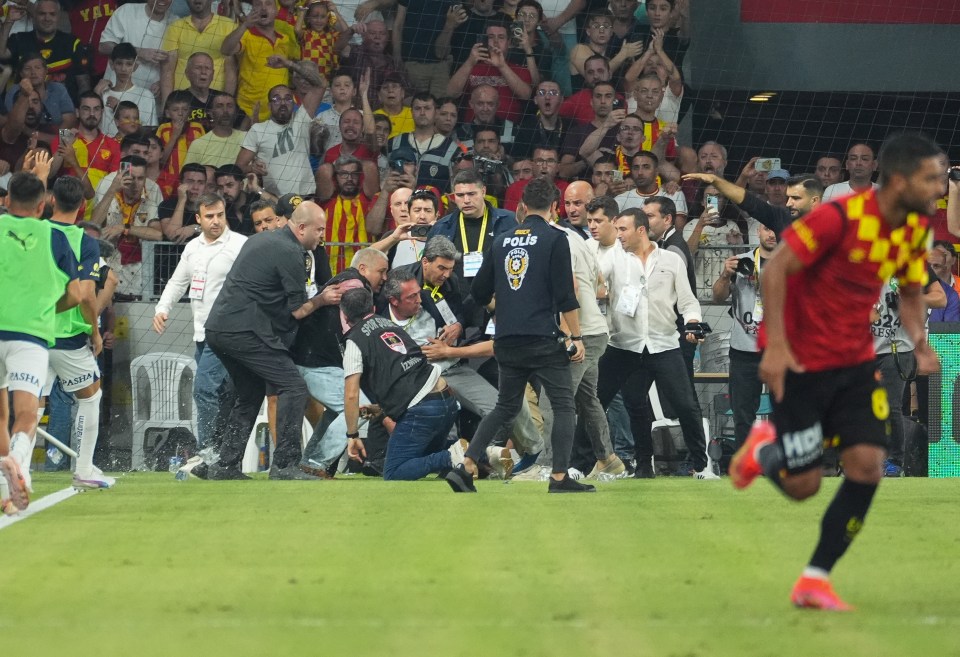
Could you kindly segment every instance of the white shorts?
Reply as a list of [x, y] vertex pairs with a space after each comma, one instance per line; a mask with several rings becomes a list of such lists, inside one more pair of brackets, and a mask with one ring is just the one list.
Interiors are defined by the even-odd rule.
[[0, 339], [0, 388], [27, 392], [40, 398], [47, 375], [49, 349], [32, 342], [17, 340], [4, 341]]
[[46, 381], [43, 392], [43, 396], [49, 396], [56, 378], [60, 379], [62, 388], [69, 393], [88, 387], [100, 378], [100, 371], [89, 345], [75, 350], [51, 349], [49, 353], [49, 363]]

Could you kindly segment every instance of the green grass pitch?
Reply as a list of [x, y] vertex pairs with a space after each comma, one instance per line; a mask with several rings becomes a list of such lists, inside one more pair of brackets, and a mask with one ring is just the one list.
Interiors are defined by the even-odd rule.
[[[0, 531], [3, 552], [0, 643], [4, 655], [242, 656], [297, 655], [471, 656], [608, 655], [668, 657], [851, 657], [960, 655], [960, 513], [960, 480], [901, 479], [884, 481], [862, 534], [834, 572], [835, 589], [858, 611], [840, 614], [795, 610], [788, 603], [789, 589], [813, 549], [820, 515], [839, 481], [827, 480], [819, 497], [802, 504], [788, 502], [762, 480], [746, 492], [735, 492], [729, 483], [666, 478], [600, 483], [597, 495], [546, 495], [546, 483], [479, 482], [479, 495], [454, 495], [441, 480], [394, 484], [360, 477], [324, 482], [178, 482], [166, 473], [126, 475], [112, 491], [83, 493]], [[37, 474], [34, 500], [69, 485], [67, 476]]]

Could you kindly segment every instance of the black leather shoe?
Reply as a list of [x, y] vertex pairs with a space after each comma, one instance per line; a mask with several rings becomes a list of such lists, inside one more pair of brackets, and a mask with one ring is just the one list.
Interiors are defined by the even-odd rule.
[[638, 461], [636, 469], [634, 474], [634, 478], [643, 479], [651, 479], [656, 477], [656, 475], [652, 464], [649, 459], [643, 459]]
[[593, 485], [583, 484], [571, 478], [565, 474], [562, 480], [550, 478], [548, 490], [549, 493], [592, 493], [597, 491]]
[[275, 465], [271, 467], [269, 474], [269, 480], [320, 480], [323, 478], [305, 471], [298, 464], [293, 464], [280, 469]]
[[[231, 467], [223, 466], [218, 463], [212, 464], [206, 467], [205, 477], [200, 477], [210, 480], [248, 480], [252, 478], [241, 472], [238, 466]], [[194, 475], [196, 471], [200, 466], [194, 469]]]
[[471, 473], [467, 472], [461, 463], [455, 467], [445, 472], [443, 476], [454, 492], [459, 493], [476, 493], [477, 489], [475, 487]]

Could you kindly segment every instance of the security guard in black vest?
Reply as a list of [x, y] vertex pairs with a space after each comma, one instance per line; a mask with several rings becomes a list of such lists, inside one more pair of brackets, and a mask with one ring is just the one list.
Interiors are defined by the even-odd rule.
[[[548, 492], [594, 492], [594, 487], [572, 480], [567, 474], [576, 421], [569, 362], [583, 360], [584, 354], [569, 246], [564, 232], [548, 223], [545, 217], [557, 216], [558, 191], [551, 182], [537, 178], [524, 189], [516, 215], [524, 220], [515, 228], [497, 236], [472, 285], [472, 294], [479, 303], [488, 304], [496, 294], [494, 345], [500, 373], [498, 402], [494, 410], [482, 420], [466, 453], [462, 470], [476, 476], [476, 464], [499, 429], [517, 416], [528, 380], [536, 374], [552, 404], [555, 417], [551, 437], [553, 449], [553, 472]], [[556, 321], [560, 312], [571, 335], [565, 337]]]

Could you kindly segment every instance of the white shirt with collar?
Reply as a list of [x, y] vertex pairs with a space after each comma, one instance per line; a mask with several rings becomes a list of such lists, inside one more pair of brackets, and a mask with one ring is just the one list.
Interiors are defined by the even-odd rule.
[[[702, 319], [700, 306], [690, 287], [683, 259], [676, 254], [653, 245], [653, 249], [644, 263], [639, 257], [622, 249], [609, 249], [601, 262], [601, 272], [607, 282], [609, 294], [608, 317], [611, 329], [610, 346], [642, 354], [645, 348], [653, 354], [679, 348], [674, 305], [678, 307], [685, 322]], [[632, 316], [624, 308], [622, 303], [632, 292], [640, 296]]]
[[591, 248], [584, 239], [569, 229], [562, 227], [567, 236], [571, 254], [572, 268], [577, 285], [577, 298], [580, 306], [578, 314], [581, 334], [587, 336], [607, 335], [608, 331], [607, 322], [597, 302], [597, 290], [599, 282], [599, 263], [596, 251]]
[[165, 287], [155, 309], [155, 313], [169, 313], [173, 305], [187, 293], [199, 278], [203, 278], [203, 288], [202, 299], [191, 298], [191, 306], [194, 323], [194, 341], [202, 343], [205, 339], [205, 322], [229, 272], [247, 237], [226, 229], [223, 234], [212, 242], [208, 242], [202, 234], [188, 243], [172, 276]]

